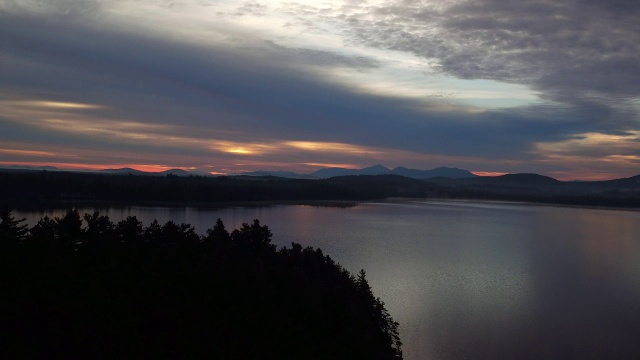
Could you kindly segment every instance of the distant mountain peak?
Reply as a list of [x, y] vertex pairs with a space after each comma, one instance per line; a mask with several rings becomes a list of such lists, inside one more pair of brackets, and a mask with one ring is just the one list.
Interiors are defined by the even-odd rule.
[[296, 179], [316, 179], [317, 177], [310, 175], [303, 174], [299, 174], [294, 172], [286, 171], [276, 171], [256, 170], [258, 171], [244, 172], [237, 174], [243, 176], [258, 176], [260, 177], [269, 176], [285, 178]]
[[441, 167], [430, 170], [425, 170], [411, 169], [401, 166], [396, 167], [392, 170], [380, 164], [378, 164], [373, 166], [361, 169], [349, 169], [333, 167], [334, 168], [324, 168], [310, 174], [311, 175], [320, 178], [326, 178], [338, 176], [357, 175], [397, 175], [417, 179], [425, 179], [437, 177], [452, 178], [470, 178], [477, 177], [468, 170], [446, 167]]
[[180, 176], [186, 176], [190, 175], [190, 172], [182, 169], [177, 168], [175, 169], [171, 169], [160, 172], [158, 173], [161, 174], [168, 174]]
[[357, 171], [359, 175], [378, 175], [386, 173], [390, 171], [390, 169], [380, 164], [378, 164], [373, 166], [361, 169]]
[[389, 168], [385, 167], [386, 166], [379, 164], [377, 164], [375, 165], [361, 169], [362, 170], [372, 169], [383, 170], [390, 170]]
[[392, 174], [418, 179], [426, 179], [439, 177], [446, 178], [471, 178], [476, 176], [469, 171], [461, 169], [448, 167], [443, 166], [429, 170], [424, 170], [412, 169], [401, 166], [399, 166], [389, 172]]
[[502, 175], [495, 177], [501, 181], [510, 182], [515, 182], [523, 184], [547, 184], [560, 183], [560, 181], [551, 177], [543, 175], [532, 173], [516, 173], [512, 174], [508, 174]]
[[143, 174], [144, 172], [142, 171], [127, 167], [123, 167], [125, 168], [112, 168], [100, 170], [99, 172], [105, 173], [118, 174], [125, 174], [129, 173], [134, 174]]

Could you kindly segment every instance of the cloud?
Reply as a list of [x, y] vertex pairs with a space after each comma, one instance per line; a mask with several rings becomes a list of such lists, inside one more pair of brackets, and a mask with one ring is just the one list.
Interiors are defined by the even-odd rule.
[[351, 27], [351, 41], [364, 43], [370, 46], [409, 52], [432, 61], [435, 68], [446, 74], [465, 79], [487, 79], [524, 84], [540, 91], [544, 98], [565, 104], [579, 106], [587, 104], [604, 106], [616, 112], [621, 109], [630, 110], [626, 101], [640, 97], [640, 24], [638, 17], [640, 7], [627, 1], [606, 2], [573, 0], [559, 2], [536, 0], [509, 2], [493, 0], [451, 2], [421, 1], [389, 1], [376, 6], [364, 7], [360, 11], [347, 15], [347, 22]]
[[[500, 2], [491, 0], [446, 2], [411, 1], [370, 3], [357, 1], [323, 4], [183, 1], [179, 3], [140, 1], [30, 1], [5, 1], [0, 6], [0, 107], [0, 141], [23, 146], [14, 150], [52, 152], [48, 146], [61, 146], [106, 162], [108, 149], [119, 148], [118, 159], [158, 164], [160, 159], [189, 163], [234, 165], [348, 163], [363, 166], [386, 160], [387, 166], [402, 165], [424, 167], [443, 165], [482, 164], [472, 169], [490, 171], [546, 171], [571, 164], [547, 161], [552, 150], [539, 144], [569, 143], [579, 134], [623, 134], [638, 128], [639, 69], [638, 8], [623, 1], [603, 3], [573, 0], [561, 3], [544, 1]], [[486, 107], [487, 99], [515, 98], [514, 89], [534, 89], [540, 95], [537, 102], [522, 94], [525, 105]], [[345, 151], [311, 151], [309, 143], [332, 149], [332, 143]], [[465, 103], [456, 97], [461, 89], [477, 103]]]
[[272, 55], [284, 61], [295, 63], [299, 63], [305, 66], [338, 67], [346, 67], [361, 70], [365, 70], [379, 68], [381, 65], [379, 61], [373, 58], [362, 56], [349, 56], [340, 54], [333, 52], [314, 49], [298, 48], [292, 48], [279, 45], [270, 40], [265, 43], [272, 48], [275, 53]]
[[53, 16], [59, 18], [65, 18], [76, 19], [79, 17], [95, 14], [102, 9], [101, 1], [95, 0], [85, 0], [81, 1], [75, 0], [5, 0], [0, 6], [0, 10], [10, 13], [17, 14], [23, 14], [39, 16]]
[[[411, 151], [446, 151], [444, 140], [437, 140], [443, 132], [452, 135], [461, 132], [451, 115], [423, 113], [413, 101], [357, 94], [342, 86], [329, 83], [315, 77], [313, 72], [299, 68], [302, 63], [297, 57], [290, 58], [280, 53], [310, 54], [309, 50], [275, 47], [271, 44], [255, 43], [253, 48], [196, 47], [136, 33], [122, 34], [80, 25], [62, 31], [55, 22], [43, 23], [38, 19], [14, 19], [2, 23], [17, 30], [5, 53], [32, 62], [33, 70], [19, 76], [8, 73], [2, 74], [6, 83], [16, 88], [26, 87], [55, 96], [59, 102], [69, 101], [104, 104], [103, 116], [164, 124], [187, 124], [197, 128], [210, 127], [231, 132], [231, 140], [238, 141], [242, 137], [251, 141], [261, 137], [289, 140], [317, 140], [396, 148]], [[311, 65], [344, 63], [354, 60], [343, 56], [315, 51], [313, 55], [324, 54]], [[49, 39], [44, 34], [56, 33], [56, 39]], [[358, 60], [369, 68], [372, 62]], [[437, 107], [435, 103], [419, 105]], [[465, 142], [473, 143], [475, 139], [469, 138]]]
[[535, 143], [533, 151], [536, 155], [536, 163], [549, 165], [565, 163], [573, 164], [576, 169], [571, 172], [566, 169], [551, 169], [548, 174], [561, 178], [575, 178], [601, 180], [609, 178], [612, 169], [623, 174], [635, 175], [640, 165], [640, 129], [613, 134], [594, 132], [574, 134], [568, 138], [556, 141], [543, 141]]

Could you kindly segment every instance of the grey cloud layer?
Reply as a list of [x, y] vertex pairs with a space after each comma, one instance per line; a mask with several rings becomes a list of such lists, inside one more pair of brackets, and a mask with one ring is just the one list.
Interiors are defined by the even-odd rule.
[[616, 111], [623, 110], [630, 111], [628, 101], [640, 97], [640, 5], [635, 1], [587, 1], [577, 0], [557, 1], [531, 0], [525, 1], [476, 0], [455, 2], [450, 6], [429, 6], [430, 2], [412, 1], [391, 1], [376, 7], [362, 7], [357, 11], [350, 12], [346, 19], [351, 28], [352, 41], [359, 41], [371, 46], [410, 52], [433, 61], [442, 72], [465, 79], [491, 79], [528, 85], [540, 91], [543, 97], [571, 105], [585, 105], [606, 107]]
[[369, 57], [361, 56], [348, 56], [332, 52], [313, 49], [297, 48], [290, 48], [285, 46], [279, 45], [272, 41], [264, 42], [274, 50], [274, 55], [281, 59], [281, 61], [292, 63], [298, 62], [305, 65], [310, 65], [334, 67], [344, 67], [362, 70], [366, 70], [370, 69], [379, 68], [382, 64], [377, 60]]

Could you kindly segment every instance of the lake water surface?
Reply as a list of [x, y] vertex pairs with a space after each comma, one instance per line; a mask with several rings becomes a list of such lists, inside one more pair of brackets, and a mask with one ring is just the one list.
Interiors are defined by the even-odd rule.
[[[275, 244], [288, 247], [292, 241], [321, 249], [353, 273], [365, 268], [374, 293], [382, 299], [395, 320], [399, 321], [405, 359], [489, 359], [640, 358], [640, 212], [481, 202], [425, 201], [390, 201], [359, 204], [352, 207], [328, 207], [293, 205], [279, 205], [259, 207], [191, 208], [140, 207], [100, 208], [79, 208], [80, 213], [98, 211], [116, 221], [133, 214], [147, 226], [153, 220], [191, 223], [201, 234], [220, 217], [230, 230], [256, 218], [272, 230]], [[27, 217], [30, 226], [44, 215], [62, 216], [63, 210], [15, 213], [16, 217]]]

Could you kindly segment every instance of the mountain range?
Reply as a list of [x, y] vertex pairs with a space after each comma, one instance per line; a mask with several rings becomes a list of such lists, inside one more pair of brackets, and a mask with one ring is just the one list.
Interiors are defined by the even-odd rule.
[[11, 165], [7, 165], [5, 166], [0, 166], [0, 170], [11, 171], [40, 171], [63, 172], [94, 173], [121, 175], [125, 175], [129, 174], [134, 175], [140, 175], [163, 176], [167, 175], [184, 176], [196, 175], [205, 176], [212, 176], [209, 173], [201, 170], [191, 170], [189, 171], [181, 169], [170, 169], [159, 172], [147, 172], [127, 167], [121, 168], [111, 168], [98, 170], [84, 169], [77, 169], [71, 170], [58, 168], [53, 166], [33, 166]]
[[274, 176], [290, 178], [308, 179], [312, 178], [323, 179], [339, 176], [368, 175], [395, 175], [418, 179], [426, 179], [442, 177], [456, 179], [478, 177], [468, 170], [446, 167], [440, 167], [429, 170], [410, 169], [402, 166], [391, 169], [379, 164], [373, 166], [360, 169], [350, 169], [337, 167], [325, 168], [316, 171], [309, 174], [299, 174], [291, 172], [271, 171], [264, 171], [246, 172], [238, 175], [253, 176]]
[[[234, 176], [269, 176], [294, 179], [325, 179], [338, 176], [369, 175], [396, 175], [421, 180], [441, 177], [454, 179], [473, 178], [478, 177], [468, 170], [446, 167], [440, 167], [428, 170], [424, 170], [412, 169], [400, 166], [393, 169], [378, 164], [373, 166], [360, 169], [352, 169], [336, 167], [324, 168], [308, 174], [303, 174], [287, 171], [275, 171], [263, 170], [230, 174]], [[144, 175], [163, 176], [167, 175], [184, 176], [196, 175], [203, 176], [210, 176], [209, 173], [199, 170], [170, 169], [162, 172], [147, 172], [126, 167], [120, 168], [97, 170], [75, 170], [78, 172], [93, 172], [109, 174], [121, 174]], [[35, 170], [58, 171], [69, 171], [51, 166], [34, 167], [26, 166], [3, 166], [2, 168], [9, 170]]]
[[118, 174], [146, 175], [156, 175], [160, 176], [169, 175], [181, 176], [198, 175], [210, 175], [206, 173], [199, 173], [188, 171], [181, 169], [171, 169], [159, 172], [146, 172], [138, 170], [131, 168], [119, 168], [117, 169], [108, 169], [100, 170], [99, 173]]

